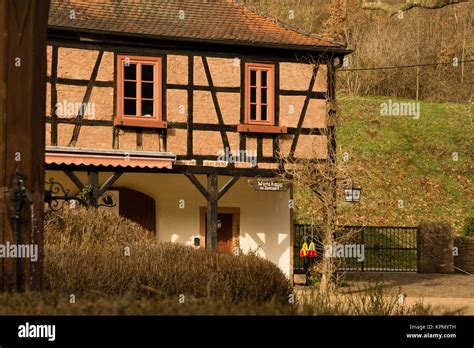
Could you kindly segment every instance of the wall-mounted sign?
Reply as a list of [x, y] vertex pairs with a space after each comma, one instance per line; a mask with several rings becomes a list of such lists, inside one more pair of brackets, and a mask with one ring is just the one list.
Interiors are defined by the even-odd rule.
[[248, 183], [250, 187], [257, 191], [284, 191], [288, 190], [290, 186], [289, 183], [287, 183], [277, 179], [270, 179], [264, 178], [266, 179], [258, 178], [248, 179]]

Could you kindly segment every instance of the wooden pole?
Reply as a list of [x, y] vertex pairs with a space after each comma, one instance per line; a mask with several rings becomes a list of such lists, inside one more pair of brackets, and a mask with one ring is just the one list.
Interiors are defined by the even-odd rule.
[[207, 201], [206, 230], [206, 248], [213, 251], [217, 251], [217, 226], [218, 202], [239, 179], [241, 175], [237, 175], [228, 180], [220, 190], [218, 188], [218, 174], [208, 174], [207, 179], [207, 191], [204, 187], [192, 173], [183, 173], [201, 193]]
[[209, 174], [207, 177], [208, 186], [207, 189], [208, 194], [207, 211], [206, 247], [210, 250], [215, 251], [217, 250], [217, 224], [218, 202], [218, 178], [217, 174]]
[[[42, 286], [43, 262], [43, 226], [45, 121], [47, 24], [49, 8], [49, 0], [0, 0], [0, 189], [0, 245], [15, 248], [15, 235], [21, 244], [29, 246], [29, 257], [20, 258], [3, 255], [0, 259], [0, 291], [40, 290]], [[15, 220], [15, 205], [12, 199], [16, 191], [18, 215]], [[23, 194], [17, 189], [24, 185]], [[37, 261], [33, 258], [36, 249]], [[21, 176], [24, 181], [18, 181]]]
[[89, 202], [93, 208], [98, 206], [99, 192], [99, 181], [98, 172], [96, 171], [88, 171], [88, 186], [89, 184], [92, 190], [91, 195], [89, 199]]

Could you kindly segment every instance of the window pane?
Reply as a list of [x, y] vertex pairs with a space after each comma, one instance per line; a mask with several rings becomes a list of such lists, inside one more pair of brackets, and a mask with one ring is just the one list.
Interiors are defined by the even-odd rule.
[[135, 98], [136, 98], [136, 82], [129, 82], [125, 81], [124, 84], [124, 97]]
[[124, 102], [124, 114], [127, 115], [131, 115], [135, 116], [136, 114], [136, 100], [125, 99]]
[[152, 65], [142, 65], [142, 80], [145, 81], [154, 81], [154, 66]]
[[265, 103], [267, 103], [267, 88], [262, 88], [261, 91], [261, 103], [267, 104]]
[[267, 105], [262, 105], [261, 108], [261, 119], [262, 121], [266, 121], [267, 119]]
[[250, 119], [252, 120], [256, 120], [256, 113], [257, 109], [256, 108], [256, 104], [251, 104], [250, 113]]
[[262, 70], [261, 73], [261, 85], [264, 87], [268, 86], [267, 85], [267, 71]]
[[256, 103], [256, 89], [257, 88], [253, 87], [251, 89], [251, 95], [250, 102], [252, 103]]
[[257, 71], [253, 70], [250, 71], [251, 82], [250, 80], [251, 86], [256, 86], [256, 82], [257, 78], [256, 79], [257, 73]]
[[141, 112], [142, 116], [153, 116], [153, 101], [146, 100], [142, 100], [142, 108]]
[[129, 66], [125, 66], [125, 61], [124, 63], [124, 79], [129, 80], [136, 80], [136, 64], [134, 64], [130, 63]]
[[153, 88], [154, 84], [152, 83], [142, 83], [142, 98], [146, 98], [153, 99], [154, 97]]

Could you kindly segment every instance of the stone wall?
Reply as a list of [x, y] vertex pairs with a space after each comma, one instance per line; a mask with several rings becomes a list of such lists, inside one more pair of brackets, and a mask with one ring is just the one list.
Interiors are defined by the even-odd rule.
[[454, 273], [454, 262], [453, 251], [454, 241], [452, 228], [449, 224], [436, 222], [428, 222], [419, 224], [418, 241], [418, 273]]
[[474, 273], [474, 238], [456, 237], [454, 240], [454, 245], [457, 250], [457, 256], [455, 253], [454, 260], [454, 265], [459, 269], [461, 269], [456, 271], [465, 271], [470, 273]]

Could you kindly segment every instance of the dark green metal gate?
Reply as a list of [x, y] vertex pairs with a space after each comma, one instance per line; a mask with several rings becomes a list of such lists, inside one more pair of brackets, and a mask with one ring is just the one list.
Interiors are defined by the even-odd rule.
[[[349, 252], [355, 248], [363, 246], [363, 257], [334, 257], [339, 271], [386, 272], [417, 272], [417, 227], [391, 226], [339, 226], [335, 235], [336, 248], [345, 248]], [[298, 224], [294, 225], [295, 232], [294, 247], [294, 274], [305, 274], [314, 263], [320, 261], [327, 249], [323, 250], [322, 239], [322, 231], [320, 226], [315, 226]], [[312, 240], [315, 244], [318, 255], [315, 259], [300, 257], [300, 251], [304, 242], [310, 243]]]

